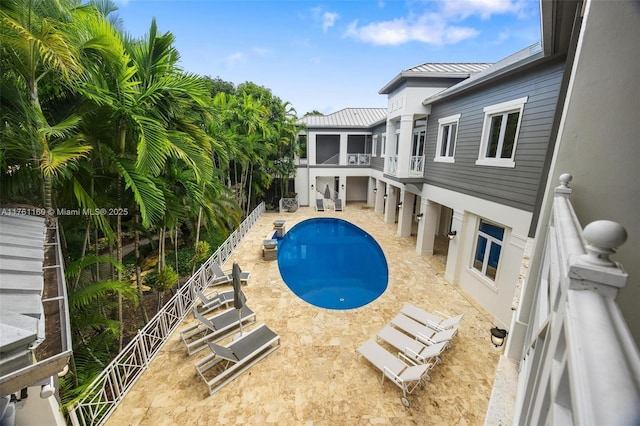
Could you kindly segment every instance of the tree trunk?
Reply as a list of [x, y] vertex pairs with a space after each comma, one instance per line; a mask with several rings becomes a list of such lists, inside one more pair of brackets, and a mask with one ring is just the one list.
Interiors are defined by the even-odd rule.
[[[200, 231], [202, 216], [202, 207], [200, 206], [199, 208], [197, 221], [196, 228], [196, 234], [194, 248], [194, 254], [197, 250], [200, 237]], [[195, 272], [196, 265], [194, 261], [192, 268], [191, 275], [193, 276]]]
[[[118, 320], [120, 324], [119, 333], [119, 352], [122, 351], [124, 340], [123, 308], [123, 298], [121, 292], [118, 292]], [[117, 237], [116, 244], [117, 258], [119, 263], [122, 264], [123, 263], [122, 234], [122, 224], [121, 217], [119, 214], [116, 218], [117, 224]], [[123, 277], [121, 268], [118, 268], [117, 273], [117, 277], [118, 281], [122, 281]]]
[[136, 284], [139, 302], [139, 305], [146, 325], [149, 321], [149, 319], [145, 309], [144, 303], [144, 298], [142, 286], [142, 281], [140, 263], [141, 265], [140, 248], [140, 242], [138, 224], [139, 226], [139, 215], [137, 211], [134, 217], [135, 224], [134, 237], [135, 256], [136, 274]]

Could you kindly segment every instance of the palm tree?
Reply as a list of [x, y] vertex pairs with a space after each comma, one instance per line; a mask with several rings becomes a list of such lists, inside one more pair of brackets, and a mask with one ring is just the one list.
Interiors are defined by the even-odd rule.
[[[52, 179], [60, 173], [64, 173], [71, 162], [87, 155], [91, 147], [83, 143], [83, 137], [76, 131], [81, 118], [77, 115], [69, 115], [54, 122], [54, 114], [42, 107], [40, 87], [46, 81], [52, 82], [61, 87], [69, 87], [74, 78], [83, 72], [80, 59], [83, 48], [92, 48], [96, 46], [83, 46], [76, 34], [78, 26], [89, 15], [72, 0], [49, 2], [30, 0], [3, 0], [0, 4], [0, 41], [3, 70], [3, 121], [19, 139], [9, 142], [3, 146], [3, 158], [14, 172], [5, 177], [18, 179], [23, 172], [33, 176], [27, 169], [39, 170], [41, 180], [42, 203], [47, 210], [53, 208], [52, 191]], [[15, 85], [15, 90], [7, 90], [7, 82]]]

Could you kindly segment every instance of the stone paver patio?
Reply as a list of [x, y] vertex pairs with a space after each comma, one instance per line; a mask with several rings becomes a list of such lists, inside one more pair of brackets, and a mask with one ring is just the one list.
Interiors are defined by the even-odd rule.
[[[236, 259], [243, 270], [252, 272], [249, 283], [244, 289], [248, 305], [257, 315], [257, 323], [264, 323], [281, 336], [281, 347], [214, 395], [209, 396], [207, 387], [195, 371], [194, 362], [207, 355], [208, 349], [188, 357], [179, 335], [180, 330], [195, 321], [190, 314], [176, 331], [109, 419], [108, 425], [159, 425], [270, 424], [338, 425], [385, 424], [450, 425], [483, 425], [500, 352], [491, 345], [488, 331], [493, 325], [488, 314], [458, 288], [444, 281], [443, 256], [421, 256], [415, 250], [415, 238], [397, 237], [395, 225], [385, 224], [381, 215], [361, 204], [348, 204], [342, 212], [315, 212], [311, 207], [304, 207], [293, 213], [264, 213], [225, 266], [227, 270]], [[343, 218], [363, 229], [377, 239], [385, 254], [389, 268], [389, 283], [385, 293], [369, 305], [355, 310], [335, 311], [311, 306], [293, 294], [280, 277], [277, 262], [262, 260], [262, 241], [272, 230], [274, 220], [284, 219], [287, 231], [301, 220], [317, 216]], [[410, 396], [411, 408], [405, 408], [400, 401], [402, 390], [387, 380], [381, 384], [381, 373], [365, 359], [356, 357], [356, 348], [369, 339], [395, 316], [407, 300], [427, 310], [465, 315], [451, 349], [444, 352], [443, 362], [431, 371], [432, 379], [424, 389], [417, 388]]]

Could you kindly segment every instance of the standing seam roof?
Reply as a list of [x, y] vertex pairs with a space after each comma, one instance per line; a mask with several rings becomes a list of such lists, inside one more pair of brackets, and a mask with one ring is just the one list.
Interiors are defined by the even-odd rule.
[[315, 115], [303, 117], [299, 121], [300, 124], [304, 124], [310, 127], [345, 127], [362, 128], [371, 127], [376, 124], [383, 122], [386, 118], [387, 108], [346, 108], [327, 115]]

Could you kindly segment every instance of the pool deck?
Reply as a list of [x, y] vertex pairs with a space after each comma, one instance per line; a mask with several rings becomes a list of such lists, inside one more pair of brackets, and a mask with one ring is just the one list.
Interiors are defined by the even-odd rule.
[[[382, 215], [361, 204], [348, 204], [342, 212], [315, 212], [313, 208], [304, 207], [293, 213], [265, 213], [247, 235], [225, 266], [228, 270], [236, 259], [243, 270], [252, 272], [249, 282], [244, 288], [248, 306], [257, 314], [257, 323], [264, 323], [281, 336], [281, 347], [211, 397], [207, 387], [195, 371], [194, 362], [207, 355], [208, 349], [189, 357], [179, 335], [180, 330], [195, 321], [191, 315], [177, 329], [110, 418], [107, 425], [202, 425], [225, 424], [259, 425], [263, 424], [308, 425], [412, 424], [421, 425], [483, 425], [500, 352], [490, 344], [489, 331], [493, 325], [490, 316], [458, 288], [445, 282], [443, 256], [421, 256], [415, 250], [415, 237], [403, 238], [396, 235], [396, 225], [384, 224]], [[273, 230], [273, 220], [284, 219], [286, 229], [309, 217], [340, 217], [360, 227], [376, 238], [386, 256], [389, 268], [389, 282], [386, 292], [370, 304], [358, 309], [342, 311], [317, 308], [301, 300], [290, 291], [280, 277], [277, 262], [262, 260], [262, 241]], [[452, 347], [443, 354], [443, 362], [431, 371], [432, 379], [424, 389], [417, 388], [409, 397], [411, 408], [405, 408], [400, 401], [402, 390], [387, 379], [381, 384], [381, 373], [364, 358], [356, 356], [356, 349], [375, 334], [397, 314], [405, 302], [410, 302], [426, 310], [465, 315]], [[331, 268], [316, 273], [330, 275]]]

